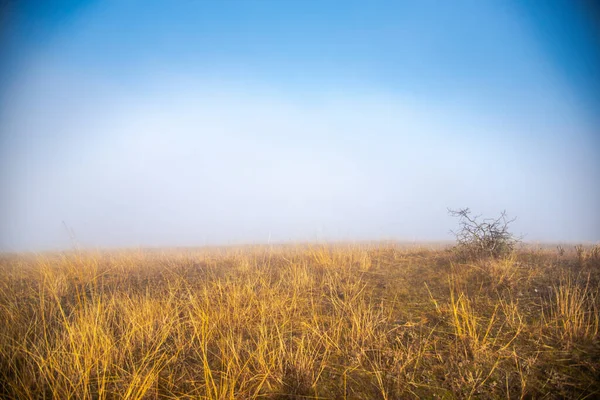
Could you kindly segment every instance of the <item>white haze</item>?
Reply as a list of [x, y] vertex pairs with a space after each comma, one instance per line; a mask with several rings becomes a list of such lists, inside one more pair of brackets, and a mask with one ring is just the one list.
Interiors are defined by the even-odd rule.
[[446, 240], [457, 222], [447, 216], [447, 207], [469, 207], [477, 213], [494, 216], [504, 209], [518, 218], [514, 230], [532, 241], [594, 241], [600, 238], [599, 196], [596, 187], [599, 177], [595, 140], [589, 127], [577, 125], [554, 125], [542, 116], [522, 120], [517, 114], [509, 119], [464, 100], [433, 104], [416, 97], [401, 97], [379, 90], [346, 92], [339, 89], [292, 91], [234, 80], [204, 80], [181, 74], [165, 74], [149, 82], [122, 86], [91, 77], [40, 68], [26, 81], [15, 84], [3, 104], [0, 125], [2, 132], [1, 166], [3, 195], [0, 249], [9, 251], [66, 248], [72, 245], [64, 224], [74, 231], [78, 243], [86, 247], [175, 246], [326, 240]]

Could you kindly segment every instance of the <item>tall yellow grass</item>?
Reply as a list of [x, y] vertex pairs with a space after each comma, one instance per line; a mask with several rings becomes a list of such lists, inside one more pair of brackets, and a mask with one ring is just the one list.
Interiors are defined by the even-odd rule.
[[427, 398], [453, 398], [592, 397], [600, 395], [596, 372], [600, 369], [598, 270], [586, 264], [584, 271], [576, 255], [559, 257], [550, 251], [532, 253], [526, 250], [503, 260], [460, 263], [443, 249], [407, 248], [391, 244], [349, 245], [340, 244], [155, 251], [138, 251], [2, 256], [0, 270], [0, 398], [112, 399], [197, 398], [205, 399], [300, 398], [362, 399]]

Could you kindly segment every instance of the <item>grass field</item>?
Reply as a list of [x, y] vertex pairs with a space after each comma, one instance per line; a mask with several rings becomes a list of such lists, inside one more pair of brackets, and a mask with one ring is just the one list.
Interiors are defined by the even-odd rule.
[[242, 399], [251, 398], [290, 399], [502, 398], [600, 398], [600, 288], [600, 248], [526, 248], [500, 260], [462, 261], [448, 249], [404, 246], [382, 243], [170, 250], [166, 251], [77, 252], [58, 254], [2, 256], [0, 270], [0, 398], [102, 399], [107, 398], [147, 399], [166, 398]]

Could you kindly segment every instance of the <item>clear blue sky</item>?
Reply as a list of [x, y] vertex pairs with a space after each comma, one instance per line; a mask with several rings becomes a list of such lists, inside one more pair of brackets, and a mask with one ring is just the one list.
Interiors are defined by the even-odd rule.
[[63, 221], [74, 231], [80, 244], [89, 247], [199, 245], [276, 241], [393, 239], [406, 240], [444, 240], [457, 222], [447, 216], [446, 208], [471, 207], [475, 212], [493, 216], [504, 209], [518, 218], [513, 228], [531, 241], [599, 241], [600, 237], [600, 15], [593, 2], [550, 1], [231, 1], [62, 1], [16, 2], [2, 6], [0, 51], [0, 250], [39, 250], [71, 246]]

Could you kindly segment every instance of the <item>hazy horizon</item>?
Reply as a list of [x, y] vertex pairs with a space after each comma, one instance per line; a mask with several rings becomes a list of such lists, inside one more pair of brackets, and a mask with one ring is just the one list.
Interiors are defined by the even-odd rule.
[[513, 232], [531, 242], [600, 242], [600, 118], [600, 29], [592, 9], [566, 2], [461, 2], [451, 5], [428, 2], [315, 2], [240, 1], [222, 2], [56, 1], [52, 5], [26, 1], [3, 7], [0, 49], [0, 251], [67, 249], [73, 245], [65, 225], [74, 231], [78, 243], [85, 247], [168, 247], [280, 242], [391, 240], [414, 242], [451, 240], [458, 221], [447, 214], [447, 208], [471, 207], [472, 213], [495, 218], [503, 209], [514, 218]]

